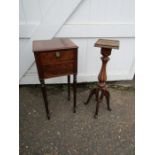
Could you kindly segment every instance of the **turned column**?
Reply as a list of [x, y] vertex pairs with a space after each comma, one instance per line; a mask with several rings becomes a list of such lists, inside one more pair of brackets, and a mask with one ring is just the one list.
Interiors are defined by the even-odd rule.
[[101, 48], [101, 52], [102, 56], [101, 58], [102, 62], [102, 66], [100, 72], [98, 76], [98, 82], [99, 80], [98, 86], [100, 87], [104, 87], [105, 85], [105, 81], [107, 80], [106, 67], [107, 63], [110, 59], [109, 56], [111, 55], [111, 51], [112, 49], [105, 48]]

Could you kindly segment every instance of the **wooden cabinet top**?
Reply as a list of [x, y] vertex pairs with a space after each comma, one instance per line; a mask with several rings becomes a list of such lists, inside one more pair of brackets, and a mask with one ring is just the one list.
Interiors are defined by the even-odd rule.
[[119, 49], [119, 41], [117, 40], [110, 40], [104, 39], [100, 39], [96, 41], [98, 42], [95, 43], [95, 47], [109, 48], [118, 49]]
[[53, 38], [55, 39], [47, 40], [34, 40], [33, 43], [33, 52], [37, 52], [46, 51], [58, 50], [69, 49], [78, 48], [78, 46], [73, 43], [70, 39], [64, 38]]

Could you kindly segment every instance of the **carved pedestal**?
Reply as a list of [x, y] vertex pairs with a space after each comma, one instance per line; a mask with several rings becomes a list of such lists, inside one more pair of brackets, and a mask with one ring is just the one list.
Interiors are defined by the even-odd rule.
[[101, 47], [101, 52], [102, 56], [101, 58], [102, 62], [102, 66], [100, 72], [98, 76], [98, 81], [99, 81], [96, 88], [95, 88], [91, 90], [88, 98], [86, 102], [85, 101], [86, 106], [89, 102], [92, 96], [95, 95], [96, 99], [96, 108], [95, 112], [94, 117], [97, 118], [99, 109], [99, 105], [101, 101], [102, 101], [104, 96], [105, 96], [107, 105], [107, 109], [110, 111], [111, 111], [110, 104], [110, 94], [106, 87], [106, 83], [105, 83], [107, 79], [106, 71], [106, 67], [107, 63], [110, 59], [109, 57], [111, 54], [112, 48], [118, 49], [119, 47], [119, 41], [109, 40], [107, 40], [99, 39], [95, 44], [96, 47]]

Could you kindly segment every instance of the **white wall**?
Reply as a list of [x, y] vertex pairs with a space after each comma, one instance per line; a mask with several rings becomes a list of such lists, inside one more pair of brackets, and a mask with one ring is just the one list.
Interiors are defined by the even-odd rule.
[[[84, 0], [80, 5], [66, 22], [60, 30], [54, 37], [66, 37], [70, 38], [79, 46], [78, 61], [78, 82], [96, 81], [101, 65], [99, 48], [92, 47], [98, 38], [116, 39], [120, 40], [120, 49], [112, 51], [111, 59], [108, 64], [107, 68], [108, 80], [125, 80], [132, 79], [134, 74], [134, 0]], [[25, 42], [27, 42], [35, 30], [35, 29], [46, 15], [46, 10], [48, 10], [48, 3], [55, 3], [55, 0], [46, 0], [48, 1], [40, 0], [20, 0], [20, 53], [22, 53], [22, 49], [24, 46]], [[37, 74], [35, 63], [32, 66], [21, 79], [20, 84], [30, 84], [39, 83], [38, 79]], [[47, 80], [48, 83], [55, 83], [66, 82], [66, 77], [60, 77]], [[22, 71], [22, 61], [20, 59], [20, 67]]]

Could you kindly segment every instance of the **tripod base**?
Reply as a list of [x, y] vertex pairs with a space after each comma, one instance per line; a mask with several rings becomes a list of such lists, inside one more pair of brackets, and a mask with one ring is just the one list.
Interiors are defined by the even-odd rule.
[[99, 105], [101, 101], [102, 101], [104, 96], [105, 96], [107, 105], [107, 110], [110, 111], [111, 111], [110, 104], [110, 95], [109, 91], [104, 88], [106, 87], [102, 87], [98, 86], [98, 87], [91, 90], [89, 96], [87, 100], [84, 104], [87, 105], [92, 97], [94, 95], [95, 95], [96, 103], [96, 108], [94, 116], [94, 118], [97, 118], [99, 109]]

